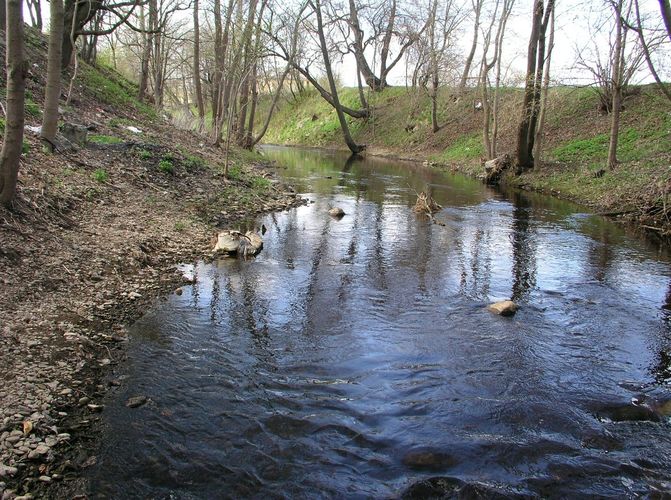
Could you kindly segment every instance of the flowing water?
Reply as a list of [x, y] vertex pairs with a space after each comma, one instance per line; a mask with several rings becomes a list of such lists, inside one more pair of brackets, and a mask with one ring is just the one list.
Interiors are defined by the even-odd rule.
[[[660, 496], [671, 489], [671, 272], [668, 249], [624, 233], [623, 229], [574, 205], [530, 193], [502, 193], [465, 178], [398, 161], [375, 159], [349, 161], [343, 154], [268, 147], [264, 154], [279, 161], [278, 173], [312, 201], [306, 206], [260, 217], [255, 223], [267, 227], [264, 251], [252, 260], [228, 259], [185, 266], [197, 283], [159, 303], [133, 326], [122, 386], [107, 400], [102, 450], [89, 476], [93, 498], [373, 498], [446, 496], [605, 497]], [[417, 192], [428, 188], [444, 209], [436, 215], [439, 226], [412, 211]], [[488, 303], [512, 297], [522, 308], [510, 319], [486, 311]], [[128, 397], [148, 395], [150, 402], [135, 410], [125, 406]], [[331, 206], [341, 206], [348, 215], [338, 221], [326, 213]]]

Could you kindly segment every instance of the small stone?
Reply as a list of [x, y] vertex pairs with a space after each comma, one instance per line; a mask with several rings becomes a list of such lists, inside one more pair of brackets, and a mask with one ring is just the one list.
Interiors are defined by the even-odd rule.
[[489, 311], [502, 316], [512, 316], [517, 312], [518, 308], [517, 304], [509, 300], [505, 300], [507, 301], [502, 301], [491, 304], [487, 308]]
[[34, 451], [38, 454], [41, 455], [47, 454], [50, 450], [50, 447], [45, 444], [41, 443], [36, 447]]
[[126, 406], [130, 408], [136, 408], [143, 405], [147, 402], [148, 398], [145, 396], [135, 396], [137, 397], [132, 397], [127, 400]]
[[180, 287], [175, 290], [175, 294], [179, 296], [181, 296], [183, 293], [183, 289]]
[[345, 213], [343, 209], [339, 207], [333, 207], [335, 208], [331, 208], [328, 213], [332, 216], [335, 217], [341, 217], [345, 215]]
[[42, 475], [44, 476], [39, 476], [38, 480], [42, 482], [48, 483], [52, 480], [50, 476]]
[[142, 297], [143, 296], [139, 293], [134, 291], [129, 293], [128, 292], [128, 297], [133, 300], [135, 300]]
[[2, 464], [0, 464], [0, 477], [10, 477], [15, 475], [18, 471], [19, 470], [15, 467], [9, 466]]
[[105, 405], [89, 404], [87, 406], [90, 411], [95, 412], [100, 412], [103, 410], [104, 406]]

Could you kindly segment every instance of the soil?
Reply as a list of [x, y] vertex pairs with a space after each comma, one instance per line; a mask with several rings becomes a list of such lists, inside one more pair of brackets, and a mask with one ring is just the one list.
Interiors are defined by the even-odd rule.
[[[127, 111], [104, 107], [83, 92], [76, 95], [63, 120], [88, 126], [91, 134], [118, 137], [120, 142], [88, 145], [76, 151], [43, 153], [37, 136], [26, 135], [29, 150], [21, 164], [18, 200], [11, 211], [0, 207], [0, 375], [0, 498], [63, 498], [86, 494], [82, 472], [95, 462], [96, 425], [101, 417], [103, 395], [115, 381], [105, 382], [106, 374], [124, 358], [128, 326], [156, 302], [186, 282], [178, 264], [210, 257], [217, 228], [247, 229], [257, 213], [285, 209], [303, 202], [291, 189], [272, 179], [273, 166], [252, 161], [252, 155], [233, 152], [232, 161], [237, 180], [227, 179], [222, 170], [223, 150], [208, 145], [202, 136], [175, 129], [162, 120], [148, 121]], [[169, 157], [173, 172], [161, 171], [160, 163]], [[33, 79], [36, 102], [40, 99], [39, 79]], [[143, 131], [136, 134], [120, 123], [129, 123]], [[28, 125], [39, 126], [39, 119], [28, 120]], [[268, 178], [259, 186], [258, 177]]]

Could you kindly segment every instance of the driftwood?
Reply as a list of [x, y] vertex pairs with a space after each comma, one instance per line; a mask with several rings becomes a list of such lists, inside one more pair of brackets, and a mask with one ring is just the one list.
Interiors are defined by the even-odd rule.
[[438, 225], [445, 226], [445, 224], [437, 221], [433, 216], [434, 213], [440, 211], [442, 208], [431, 196], [424, 192], [422, 192], [417, 195], [417, 201], [413, 209], [417, 213], [422, 213], [427, 215], [431, 219], [433, 223]]
[[484, 178], [484, 182], [489, 185], [496, 185], [500, 183], [501, 178], [506, 170], [510, 168], [512, 164], [510, 156], [505, 154], [484, 163], [485, 174]]

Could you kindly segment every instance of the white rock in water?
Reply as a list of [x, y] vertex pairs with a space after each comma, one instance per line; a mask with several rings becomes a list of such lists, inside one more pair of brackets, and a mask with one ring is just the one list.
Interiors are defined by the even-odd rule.
[[345, 215], [345, 213], [343, 209], [339, 207], [334, 207], [329, 210], [329, 214], [334, 217], [341, 217]]
[[237, 253], [240, 243], [241, 233], [234, 231], [221, 231], [217, 236], [217, 241], [213, 250], [216, 253], [220, 252], [227, 253]]
[[518, 308], [517, 304], [509, 300], [494, 303], [488, 306], [489, 311], [502, 316], [512, 316], [517, 312]]

